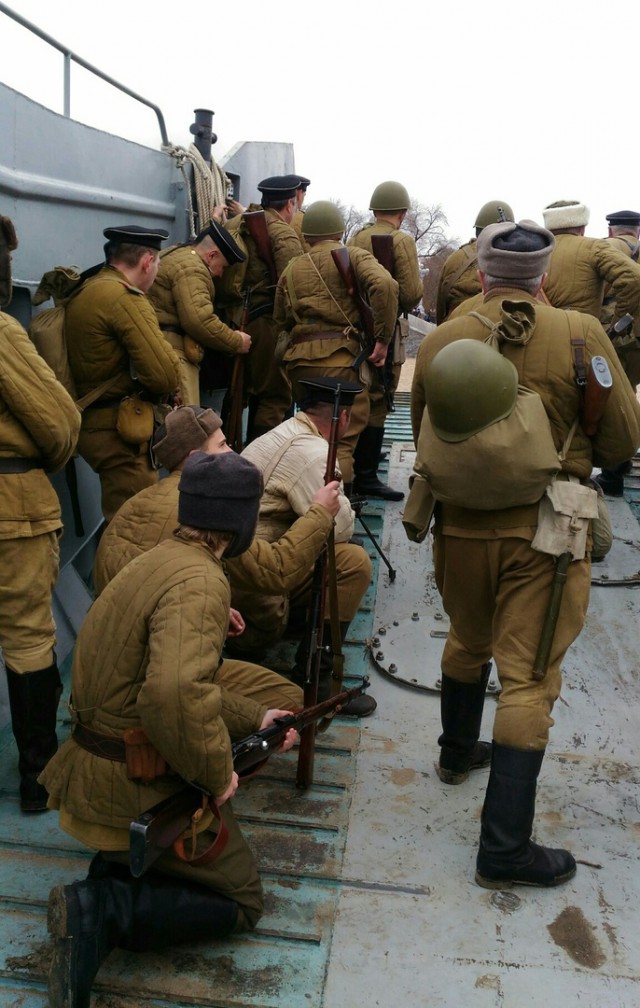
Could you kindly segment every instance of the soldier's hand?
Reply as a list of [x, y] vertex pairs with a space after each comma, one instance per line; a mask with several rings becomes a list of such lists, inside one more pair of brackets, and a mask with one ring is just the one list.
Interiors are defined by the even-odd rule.
[[[274, 709], [270, 709], [265, 714], [260, 726], [260, 730], [270, 726], [279, 718], [285, 717], [289, 716], [292, 712], [283, 710]], [[287, 732], [281, 745], [275, 752], [285, 752], [292, 748], [299, 740], [299, 734], [295, 729], [291, 728]]]
[[238, 201], [232, 198], [227, 200], [227, 205], [228, 209], [231, 213], [235, 215], [240, 214], [245, 212], [246, 208]]
[[229, 637], [236, 637], [242, 634], [246, 628], [245, 622], [240, 612], [230, 607], [229, 614], [229, 625], [227, 635]]
[[381, 367], [385, 364], [388, 349], [387, 345], [380, 341], [376, 341], [372, 352], [368, 359], [374, 366]]
[[227, 220], [227, 208], [223, 205], [218, 205], [213, 208], [211, 215], [211, 218], [218, 223], [224, 225]]
[[238, 352], [244, 354], [248, 353], [250, 349], [252, 340], [250, 334], [246, 333], [240, 330], [238, 334], [239, 334], [242, 340], [242, 346]]
[[233, 797], [238, 787], [239, 781], [238, 774], [233, 770], [230, 786], [220, 795], [215, 797], [215, 801], [218, 806], [222, 805]]
[[315, 493], [312, 499], [312, 503], [318, 503], [325, 507], [332, 517], [335, 517], [338, 513], [340, 505], [339, 495], [340, 491], [340, 482], [335, 480], [328, 483]]

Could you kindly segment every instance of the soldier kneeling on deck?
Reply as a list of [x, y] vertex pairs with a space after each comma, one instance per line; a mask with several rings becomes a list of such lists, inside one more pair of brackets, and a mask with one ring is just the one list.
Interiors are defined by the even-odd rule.
[[[77, 639], [72, 676], [73, 733], [40, 777], [50, 794], [49, 806], [59, 809], [61, 828], [96, 851], [86, 880], [54, 888], [50, 894], [48, 923], [54, 946], [49, 982], [50, 1008], [89, 1008], [91, 987], [101, 963], [115, 946], [135, 951], [158, 949], [175, 943], [215, 938], [253, 928], [263, 912], [262, 887], [252, 855], [229, 805], [238, 785], [229, 742], [268, 725], [286, 712], [272, 707], [264, 669], [256, 686], [251, 666], [219, 660], [229, 620], [229, 586], [222, 567], [222, 555], [236, 556], [249, 547], [256, 527], [262, 480], [257, 468], [232, 452], [213, 455], [195, 451], [185, 463], [180, 482], [178, 526], [173, 537], [133, 560], [111, 581], [93, 605]], [[214, 859], [188, 863], [172, 847], [159, 856], [152, 871], [134, 879], [129, 870], [129, 822], [162, 799], [184, 789], [189, 782], [214, 801], [228, 833], [227, 845]], [[124, 737], [135, 728], [155, 758], [156, 772], [143, 780], [128, 769]], [[198, 826], [196, 855], [211, 847], [213, 813], [207, 808]], [[273, 695], [277, 696], [283, 679], [271, 672]], [[298, 735], [288, 732], [283, 748], [291, 748]]]

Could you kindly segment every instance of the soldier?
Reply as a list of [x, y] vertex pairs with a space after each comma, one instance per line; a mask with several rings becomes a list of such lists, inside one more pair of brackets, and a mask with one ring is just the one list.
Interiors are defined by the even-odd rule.
[[[640, 255], [640, 214], [633, 211], [620, 211], [607, 215], [608, 227], [608, 240], [610, 244], [637, 263]], [[640, 382], [640, 343], [635, 333], [635, 326], [630, 326], [621, 333], [611, 337], [614, 348], [629, 380], [635, 389]], [[632, 462], [628, 459], [614, 470], [603, 469], [595, 478], [605, 492], [611, 496], [622, 496], [624, 489], [624, 476], [631, 471]], [[607, 287], [604, 292], [603, 305], [600, 321], [607, 332], [619, 315], [614, 291]]]
[[200, 401], [199, 368], [206, 348], [229, 354], [248, 354], [251, 344], [251, 337], [248, 333], [229, 328], [215, 313], [213, 278], [221, 276], [228, 266], [246, 261], [246, 256], [226, 228], [213, 221], [196, 238], [192, 244], [171, 246], [160, 253], [160, 266], [155, 282], [149, 293], [149, 298], [155, 309], [161, 329], [170, 345], [176, 350], [180, 361], [180, 393], [183, 404], [198, 405]]
[[369, 203], [375, 219], [349, 238], [346, 246], [362, 248], [375, 255], [397, 281], [399, 288], [398, 309], [400, 313], [396, 325], [392, 348], [383, 369], [376, 369], [373, 373], [369, 390], [370, 412], [368, 425], [360, 434], [354, 453], [354, 490], [356, 494], [387, 500], [402, 500], [405, 493], [393, 489], [380, 481], [377, 474], [384, 433], [385, 420], [393, 401], [393, 395], [398, 386], [402, 365], [405, 359], [404, 342], [409, 330], [408, 314], [421, 300], [423, 293], [415, 241], [407, 232], [400, 230], [411, 202], [406, 188], [398, 182], [386, 181], [376, 187]]
[[[477, 487], [470, 484], [468, 508], [437, 502], [435, 511], [434, 554], [436, 581], [451, 623], [442, 658], [440, 779], [458, 785], [473, 768], [492, 762], [482, 815], [476, 882], [483, 887], [500, 888], [516, 883], [551, 887], [572, 878], [576, 869], [572, 854], [531, 843], [537, 780], [550, 730], [552, 707], [561, 690], [561, 660], [583, 626], [590, 589], [590, 540], [586, 537], [585, 556], [568, 564], [564, 594], [545, 676], [539, 681], [532, 674], [556, 571], [555, 557], [531, 545], [539, 524], [539, 502], [495, 511], [474, 509]], [[457, 340], [479, 340], [493, 359], [484, 397], [473, 394], [485, 412], [499, 408], [504, 387], [504, 365], [512, 363], [514, 393], [519, 383], [540, 394], [557, 450], [564, 448], [560, 481], [588, 482], [594, 464], [614, 464], [634, 451], [640, 440], [640, 407], [598, 321], [587, 314], [563, 311], [535, 302], [555, 242], [551, 233], [531, 221], [489, 225], [477, 239], [478, 262], [485, 298], [479, 313], [488, 321], [468, 314], [446, 322], [421, 343], [416, 362], [410, 413], [419, 461], [424, 448], [419, 434], [425, 408], [446, 446], [480, 430], [464, 391], [479, 389], [477, 371], [463, 361], [437, 374], [434, 357]], [[586, 364], [596, 354], [606, 358], [613, 376], [613, 388], [596, 432], [590, 439], [580, 426], [581, 394], [576, 380], [572, 342], [582, 340]], [[490, 657], [494, 657], [502, 687], [494, 720], [492, 752], [478, 738]], [[501, 355], [484, 346], [490, 328], [498, 340]], [[483, 426], [500, 418], [494, 413]]]
[[477, 275], [477, 258], [476, 241], [484, 227], [502, 220], [513, 221], [514, 215], [510, 205], [503, 201], [489, 201], [481, 207], [475, 221], [475, 237], [450, 255], [444, 263], [438, 287], [436, 314], [436, 323], [439, 324], [447, 319], [453, 310], [466, 299], [478, 294], [481, 290]]
[[602, 312], [605, 288], [611, 288], [608, 295], [616, 297], [616, 316], [620, 317], [628, 312], [635, 316], [640, 313], [640, 266], [606, 240], [585, 237], [585, 228], [589, 221], [589, 210], [585, 205], [576, 201], [561, 200], [546, 207], [543, 212], [545, 226], [555, 235], [556, 241], [544, 287], [545, 294], [553, 306], [589, 313], [599, 320]]
[[[278, 285], [274, 313], [277, 324], [291, 333], [284, 358], [296, 402], [303, 396], [302, 381], [325, 377], [351, 382], [358, 377], [352, 366], [360, 355], [364, 338], [362, 318], [356, 302], [342, 280], [331, 254], [332, 250], [340, 248], [345, 225], [339, 210], [332, 202], [320, 201], [311, 205], [304, 214], [303, 233], [310, 247], [309, 253], [289, 264]], [[383, 368], [397, 317], [398, 284], [370, 252], [356, 247], [349, 250], [349, 257], [358, 285], [373, 310], [374, 346], [366, 349], [367, 358], [360, 367], [360, 378], [366, 386], [370, 380], [370, 367]], [[340, 438], [338, 457], [347, 496], [351, 493], [353, 481], [353, 453], [357, 440], [369, 422], [369, 397], [366, 391], [355, 400], [351, 411], [349, 428]]]
[[[93, 980], [103, 960], [115, 946], [140, 951], [225, 936], [253, 928], [263, 911], [262, 887], [251, 852], [235, 820], [230, 802], [239, 784], [232, 762], [231, 743], [286, 714], [270, 702], [271, 691], [278, 695], [282, 678], [265, 670], [256, 684], [252, 667], [220, 659], [229, 617], [229, 586], [222, 567], [222, 555], [240, 555], [252, 542], [261, 491], [261, 475], [250, 463], [231, 452], [213, 455], [195, 452], [186, 463], [180, 480], [179, 523], [174, 536], [131, 562], [94, 602], [77, 638], [72, 675], [73, 733], [42, 776], [50, 794], [50, 807], [59, 809], [61, 826], [76, 839], [97, 851], [85, 880], [52, 889], [47, 920], [54, 944], [49, 980], [50, 1008], [88, 1007]], [[134, 880], [129, 871], [129, 822], [167, 796], [181, 791], [189, 782], [204, 791], [204, 813], [197, 826], [197, 863], [189, 863], [170, 846], [143, 876]], [[227, 843], [212, 861], [214, 806], [228, 832]], [[128, 766], [126, 746], [133, 746], [137, 738], [140, 769]], [[297, 733], [289, 731], [284, 749], [295, 743]], [[300, 706], [303, 694], [288, 683]]]
[[311, 180], [298, 174], [298, 185], [296, 191], [296, 201], [297, 207], [292, 223], [304, 251], [309, 251], [302, 233], [302, 226], [304, 215], [303, 205], [306, 198], [307, 190]]
[[[262, 470], [265, 486], [261, 502], [257, 534], [272, 543], [288, 533], [307, 511], [324, 482], [337, 379], [323, 378], [311, 381], [299, 381], [298, 413], [246, 447], [242, 454]], [[359, 545], [350, 541], [353, 533], [354, 517], [348, 498], [340, 491], [334, 531], [338, 618], [341, 640], [345, 640], [350, 623], [355, 616], [371, 579], [371, 563], [366, 551]], [[328, 695], [333, 667], [331, 649], [331, 624], [327, 618], [324, 626], [318, 697], [323, 700]], [[259, 613], [265, 602], [250, 583], [241, 596], [234, 592], [234, 598], [255, 625], [266, 627]], [[342, 392], [337, 436], [348, 428], [350, 409], [361, 390], [359, 385], [339, 379]], [[292, 614], [308, 610], [312, 585], [312, 569], [307, 567], [306, 578], [289, 599]], [[369, 694], [353, 698], [341, 712], [358, 718], [375, 711], [376, 702]], [[291, 674], [294, 681], [303, 682], [305, 669], [305, 644], [304, 639], [296, 655], [296, 663]]]
[[[179, 385], [178, 359], [162, 336], [154, 310], [146, 296], [158, 272], [160, 247], [168, 232], [135, 226], [104, 229], [106, 264], [87, 280], [65, 307], [65, 331], [70, 367], [78, 395], [91, 400], [82, 415], [82, 426], [78, 445], [80, 453], [101, 479], [103, 515], [107, 524], [125, 499], [157, 480], [157, 474], [151, 466], [148, 453], [149, 435], [146, 421], [152, 402], [175, 395]], [[135, 410], [140, 410], [145, 421], [140, 430], [122, 436], [120, 410], [124, 397], [130, 397], [137, 392], [145, 402], [134, 401]]]
[[252, 203], [245, 212], [250, 213], [263, 209], [265, 215], [266, 231], [263, 244], [259, 247], [245, 220], [235, 218], [228, 224], [232, 232], [237, 229], [249, 253], [244, 283], [250, 294], [248, 330], [252, 338], [252, 347], [248, 358], [245, 385], [249, 406], [247, 437], [249, 441], [277, 425], [289, 414], [292, 405], [291, 386], [284, 367], [274, 356], [278, 330], [273, 317], [275, 290], [279, 276], [290, 261], [303, 253], [303, 248], [292, 224], [298, 206], [297, 199], [299, 175], [285, 175], [266, 178], [259, 183], [257, 188], [262, 194], [260, 207]]
[[[337, 481], [317, 489], [299, 518], [272, 542], [257, 536], [243, 554], [225, 560], [225, 568], [231, 584], [233, 606], [227, 652], [255, 661], [262, 660], [266, 646], [280, 639], [286, 627], [289, 610], [289, 596], [307, 583], [317, 558], [324, 547], [340, 504]], [[168, 476], [125, 502], [101, 537], [94, 565], [94, 588], [98, 595], [130, 560], [171, 536], [177, 524], [178, 506], [178, 486], [182, 469], [190, 453], [197, 450], [213, 454], [229, 451], [219, 417], [213, 410], [196, 407], [181, 407], [169, 414], [154, 436], [152, 452], [156, 464], [170, 471]], [[291, 697], [279, 699], [280, 706], [292, 701]], [[244, 612], [245, 594], [249, 605], [249, 613]]]
[[62, 688], [55, 655], [55, 628], [51, 608], [51, 596], [58, 575], [59, 544], [62, 527], [59, 499], [45, 473], [60, 470], [74, 453], [80, 427], [80, 415], [74, 402], [37, 352], [21, 325], [11, 316], [0, 311], [0, 475], [0, 644], [6, 671], [12, 726], [19, 754], [20, 806], [26, 812], [46, 810], [48, 793], [36, 779], [57, 748], [56, 715]]

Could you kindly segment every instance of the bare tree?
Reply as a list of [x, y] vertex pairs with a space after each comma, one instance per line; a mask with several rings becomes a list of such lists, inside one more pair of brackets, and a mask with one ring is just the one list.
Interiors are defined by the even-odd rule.
[[345, 222], [344, 242], [346, 242], [350, 236], [358, 231], [362, 228], [369, 218], [369, 214], [358, 210], [353, 205], [348, 206], [339, 200], [331, 200], [340, 212]]
[[404, 220], [401, 228], [413, 237], [416, 243], [421, 268], [426, 266], [425, 259], [432, 255], [448, 241], [444, 230], [448, 223], [447, 218], [440, 204], [426, 205], [411, 198], [411, 203]]
[[428, 318], [431, 314], [435, 318], [437, 295], [440, 278], [445, 261], [448, 257], [458, 246], [450, 241], [446, 241], [426, 256], [421, 257], [422, 266], [424, 270], [423, 283], [423, 305]]

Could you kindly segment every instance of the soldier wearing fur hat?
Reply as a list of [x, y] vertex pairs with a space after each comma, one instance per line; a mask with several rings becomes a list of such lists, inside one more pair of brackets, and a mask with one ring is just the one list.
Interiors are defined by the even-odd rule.
[[[212, 455], [195, 451], [184, 465], [179, 486], [178, 526], [173, 537], [132, 561], [108, 586], [92, 606], [77, 638], [72, 674], [73, 732], [42, 776], [63, 829], [97, 853], [85, 880], [51, 890], [48, 921], [54, 945], [49, 980], [50, 1008], [89, 1005], [91, 985], [102, 962], [115, 946], [134, 951], [159, 949], [175, 943], [221, 938], [254, 927], [263, 910], [262, 888], [252, 853], [234, 817], [230, 801], [239, 785], [232, 761], [231, 742], [267, 725], [286, 712], [271, 701], [282, 679], [271, 672], [254, 679], [251, 668], [220, 659], [229, 619], [229, 588], [222, 564], [224, 555], [235, 556], [247, 549], [254, 535], [262, 486], [261, 474], [251, 463], [231, 452]], [[196, 854], [204, 856], [198, 864], [189, 863], [170, 847], [141, 878], [134, 879], [129, 870], [129, 823], [149, 807], [190, 783], [203, 791], [204, 813], [197, 826]], [[137, 738], [146, 755], [145, 783], [127, 763], [125, 741]], [[227, 843], [212, 861], [210, 851], [218, 815], [228, 830]], [[284, 749], [296, 742], [296, 732], [288, 733]], [[289, 684], [299, 705], [303, 695]]]
[[[537, 781], [553, 720], [550, 714], [561, 689], [561, 665], [565, 652], [583, 628], [590, 590], [589, 526], [585, 526], [584, 556], [570, 561], [546, 673], [540, 681], [532, 675], [556, 570], [556, 557], [532, 544], [539, 525], [539, 501], [494, 511], [476, 508], [477, 487], [468, 486], [468, 506], [439, 502], [435, 508], [434, 555], [436, 581], [451, 623], [442, 658], [441, 719], [439, 776], [447, 784], [461, 784], [472, 770], [490, 764], [476, 865], [476, 883], [492, 889], [518, 884], [555, 886], [573, 877], [577, 866], [570, 852], [539, 846], [531, 841]], [[515, 381], [540, 395], [557, 451], [566, 446], [558, 480], [588, 483], [593, 465], [615, 464], [635, 450], [640, 441], [640, 407], [599, 322], [590, 314], [555, 309], [536, 300], [557, 239], [546, 229], [530, 221], [489, 225], [477, 239], [478, 265], [485, 299], [475, 312], [446, 321], [422, 342], [417, 356], [411, 402], [412, 426], [420, 460], [422, 419], [425, 410], [447, 444], [473, 434], [464, 397], [452, 395], [460, 380], [458, 360], [452, 371], [439, 373], [438, 407], [429, 397], [428, 386], [441, 352], [459, 340], [494, 341], [496, 366], [511, 362]], [[581, 391], [577, 383], [572, 343], [581, 342], [586, 364], [595, 354], [605, 357], [613, 376], [613, 388], [595, 435], [588, 437], [581, 424]], [[493, 724], [493, 744], [478, 741], [491, 657], [495, 662], [502, 687]]]
[[160, 247], [168, 232], [131, 225], [104, 229], [106, 265], [91, 274], [65, 308], [65, 334], [70, 367], [78, 396], [91, 400], [83, 411], [78, 450], [101, 479], [102, 509], [107, 523], [122, 502], [139, 490], [156, 482], [157, 474], [150, 465], [148, 450], [149, 434], [143, 431], [123, 437], [119, 430], [119, 413], [122, 400], [138, 394], [150, 410], [150, 403], [173, 397], [179, 386], [178, 359], [163, 337], [156, 315], [147, 295], [157, 275]]
[[[216, 315], [213, 278], [220, 277], [228, 267], [244, 262], [246, 256], [227, 229], [213, 220], [195, 239], [191, 244], [171, 246], [161, 252], [158, 274], [149, 295], [165, 338], [177, 353], [180, 361], [180, 393], [183, 404], [200, 404], [199, 369], [206, 348], [231, 355], [249, 353], [252, 337], [247, 333], [230, 327]], [[223, 387], [225, 379], [221, 377], [219, 387]]]
[[509, 204], [501, 200], [492, 200], [484, 204], [479, 210], [474, 223], [475, 237], [448, 256], [444, 264], [439, 281], [436, 310], [436, 321], [438, 325], [447, 319], [454, 310], [467, 299], [479, 294], [481, 290], [477, 275], [477, 252], [476, 243], [479, 235], [484, 227], [502, 220], [513, 221], [515, 216]]
[[[410, 206], [410, 197], [403, 184], [391, 180], [379, 184], [372, 194], [369, 207], [375, 219], [352, 235], [346, 244], [349, 248], [356, 246], [374, 254], [391, 273], [398, 284], [398, 315], [393, 340], [392, 368], [389, 377], [389, 392], [392, 397], [397, 388], [403, 363], [405, 359], [404, 342], [409, 330], [408, 313], [422, 300], [423, 290], [415, 240], [401, 227]], [[390, 407], [388, 394], [379, 369], [374, 369], [369, 390], [370, 414], [367, 426], [360, 435], [354, 453], [354, 492], [360, 495], [388, 500], [401, 500], [405, 494], [382, 483], [377, 474], [383, 438], [385, 420]]]

